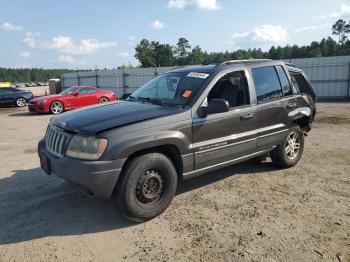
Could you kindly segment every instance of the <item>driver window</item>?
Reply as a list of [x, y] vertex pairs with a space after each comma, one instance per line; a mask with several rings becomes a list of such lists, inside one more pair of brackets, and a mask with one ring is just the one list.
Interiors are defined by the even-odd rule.
[[249, 92], [247, 80], [244, 71], [237, 71], [225, 75], [219, 79], [207, 96], [207, 103], [209, 103], [211, 99], [215, 98], [216, 99], [222, 99], [226, 100], [229, 104], [230, 108], [233, 108], [250, 104], [249, 96]]

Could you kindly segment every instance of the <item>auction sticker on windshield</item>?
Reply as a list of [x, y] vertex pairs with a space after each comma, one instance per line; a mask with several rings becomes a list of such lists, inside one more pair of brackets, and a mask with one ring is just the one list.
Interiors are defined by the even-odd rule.
[[200, 78], [204, 79], [208, 77], [210, 75], [206, 73], [192, 72], [190, 72], [187, 76], [189, 77]]

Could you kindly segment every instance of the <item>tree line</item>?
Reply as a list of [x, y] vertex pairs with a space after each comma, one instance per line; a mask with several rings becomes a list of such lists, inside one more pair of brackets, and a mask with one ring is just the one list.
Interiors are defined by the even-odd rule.
[[338, 19], [332, 27], [332, 34], [338, 37], [338, 42], [331, 37], [323, 38], [320, 42], [314, 41], [309, 45], [302, 46], [294, 45], [287, 45], [283, 47], [279, 46], [272, 46], [268, 51], [264, 51], [260, 48], [248, 49], [247, 50], [241, 49], [235, 51], [217, 52], [211, 52], [203, 51], [199, 45], [192, 47], [187, 39], [181, 37], [175, 46], [168, 44], [163, 44], [157, 41], [150, 41], [146, 39], [142, 39], [135, 49], [135, 56], [143, 67], [155, 67], [198, 64], [206, 64], [215, 63], [226, 60], [245, 59], [253, 58], [258, 59], [264, 58], [271, 59], [282, 59], [303, 58], [318, 57], [333, 56], [350, 55], [350, 40], [347, 39], [350, 32], [350, 22], [348, 23], [342, 19]]
[[74, 72], [74, 70], [64, 69], [53, 69], [31, 68], [13, 69], [11, 68], [0, 68], [0, 82], [15, 82], [19, 83], [36, 82], [45, 82], [52, 78], [60, 78], [61, 74], [69, 72]]

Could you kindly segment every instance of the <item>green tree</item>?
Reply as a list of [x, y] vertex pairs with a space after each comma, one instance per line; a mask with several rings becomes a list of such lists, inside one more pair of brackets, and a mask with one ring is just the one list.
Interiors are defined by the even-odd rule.
[[342, 19], [338, 19], [332, 26], [332, 34], [338, 36], [338, 43], [342, 44], [346, 41], [347, 37], [347, 35], [350, 31], [350, 24], [348, 24]]
[[142, 67], [156, 67], [157, 65], [156, 60], [156, 56], [154, 51], [154, 47], [152, 45], [148, 40], [144, 39], [142, 39], [140, 43], [136, 46], [135, 51], [135, 58], [137, 58], [141, 64]]
[[177, 43], [176, 49], [176, 56], [178, 60], [178, 64], [183, 65], [187, 63], [186, 58], [188, 57], [190, 48], [191, 48], [191, 45], [190, 45], [188, 40], [184, 38], [180, 38]]

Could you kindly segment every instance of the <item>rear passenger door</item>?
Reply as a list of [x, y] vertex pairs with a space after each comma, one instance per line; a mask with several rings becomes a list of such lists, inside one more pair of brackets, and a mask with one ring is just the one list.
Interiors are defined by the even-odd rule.
[[257, 135], [257, 150], [264, 150], [280, 143], [284, 137], [290, 125], [288, 114], [288, 111], [292, 108], [297, 106], [291, 88], [288, 78], [283, 67], [279, 65], [280, 66], [271, 66], [252, 68], [252, 75], [257, 97], [256, 115], [257, 119], [257, 127], [256, 131]]

